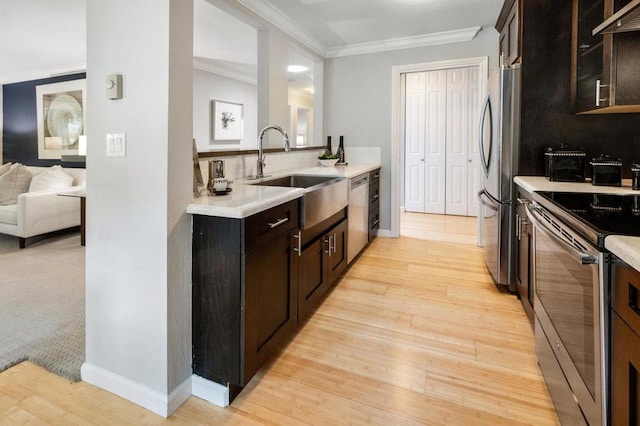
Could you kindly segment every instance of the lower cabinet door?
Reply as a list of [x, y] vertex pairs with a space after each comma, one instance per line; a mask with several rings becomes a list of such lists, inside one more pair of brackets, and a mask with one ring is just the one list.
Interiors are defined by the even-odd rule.
[[250, 379], [267, 360], [271, 353], [285, 341], [295, 322], [293, 306], [295, 283], [291, 259], [291, 238], [289, 232], [273, 239], [249, 253], [245, 259], [246, 275], [245, 279], [244, 312], [244, 343], [243, 347], [244, 361], [242, 381], [241, 386], [245, 386]]
[[298, 260], [298, 322], [302, 322], [306, 316], [319, 302], [328, 287], [328, 282], [325, 278], [325, 250], [328, 250], [328, 244], [323, 237], [318, 239], [304, 250]]
[[331, 246], [327, 255], [327, 259], [326, 263], [327, 269], [326, 274], [329, 285], [333, 284], [338, 277], [343, 272], [347, 265], [348, 223], [346, 219], [329, 231], [329, 232], [325, 238]]
[[616, 426], [640, 425], [640, 387], [640, 338], [614, 311], [611, 316], [612, 339], [611, 362], [611, 425]]

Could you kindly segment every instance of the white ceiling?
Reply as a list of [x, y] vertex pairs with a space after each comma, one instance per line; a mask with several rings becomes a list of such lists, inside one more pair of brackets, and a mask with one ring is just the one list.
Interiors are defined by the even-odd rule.
[[[365, 43], [374, 44], [391, 39], [400, 39], [469, 28], [494, 25], [503, 0], [235, 0], [264, 16], [270, 21], [293, 30], [288, 32], [299, 36], [321, 54], [326, 55], [333, 49]], [[0, 0], [0, 82], [18, 81], [82, 69], [86, 62], [85, 0]], [[203, 0], [196, 0], [195, 4], [194, 39], [194, 55], [197, 61], [218, 61], [218, 65], [226, 63], [236, 67], [255, 67], [256, 53], [248, 43], [255, 45], [255, 36], [240, 30], [249, 26], [238, 21], [219, 19], [214, 7], [206, 7]], [[234, 0], [211, 0], [217, 2], [233, 3]], [[224, 59], [219, 52], [225, 52]]]

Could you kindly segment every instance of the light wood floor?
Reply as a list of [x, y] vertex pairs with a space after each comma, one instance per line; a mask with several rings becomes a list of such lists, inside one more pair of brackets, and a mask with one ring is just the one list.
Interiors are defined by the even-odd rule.
[[424, 216], [422, 226], [454, 239], [466, 235], [464, 243], [402, 237], [398, 239], [377, 238], [348, 270], [322, 305], [299, 332], [284, 351], [256, 376], [229, 408], [222, 409], [192, 397], [167, 420], [109, 393], [85, 383], [71, 383], [28, 362], [20, 364], [0, 374], [0, 424], [217, 424], [234, 425], [283, 424], [341, 425], [346, 424], [412, 425], [492, 425], [509, 424], [555, 425], [558, 421], [535, 359], [533, 334], [517, 298], [495, 288], [483, 267], [481, 253], [475, 245], [475, 219]]

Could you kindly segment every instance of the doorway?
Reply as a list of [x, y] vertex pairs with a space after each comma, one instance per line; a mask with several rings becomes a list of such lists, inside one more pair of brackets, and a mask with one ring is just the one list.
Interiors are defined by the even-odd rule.
[[[392, 164], [391, 171], [391, 223], [389, 237], [400, 237], [400, 229], [401, 213], [404, 209], [405, 195], [405, 176], [406, 172], [405, 151], [405, 83], [407, 74], [465, 68], [477, 68], [477, 96], [478, 112], [480, 105], [480, 96], [486, 91], [486, 81], [488, 73], [488, 57], [480, 57], [459, 59], [419, 64], [396, 66], [392, 67], [392, 121], [391, 160]], [[469, 146], [474, 151], [477, 140], [477, 128], [472, 117], [467, 116], [472, 134], [468, 137], [467, 156], [469, 152]], [[467, 205], [475, 203], [474, 187], [480, 184], [476, 182], [469, 186], [469, 182], [466, 178], [467, 186], [465, 198]], [[445, 169], [446, 167], [446, 151], [445, 153]], [[458, 180], [463, 180], [460, 174]], [[466, 157], [467, 164], [470, 158]], [[446, 184], [446, 171], [445, 173], [445, 186]], [[473, 154], [471, 158], [473, 164]]]
[[478, 209], [477, 199], [474, 195], [480, 190], [480, 162], [477, 143], [480, 97], [479, 66], [474, 66], [407, 73], [402, 75], [401, 80], [404, 87], [404, 144], [405, 148], [404, 199], [405, 212], [427, 213], [469, 216], [476, 216]]

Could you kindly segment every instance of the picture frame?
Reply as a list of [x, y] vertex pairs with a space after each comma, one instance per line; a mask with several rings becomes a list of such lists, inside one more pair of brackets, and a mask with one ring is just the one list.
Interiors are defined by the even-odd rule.
[[243, 116], [244, 108], [243, 104], [218, 100], [211, 100], [211, 137], [213, 141], [240, 141], [243, 137]]
[[36, 86], [37, 129], [38, 143], [38, 159], [60, 159], [64, 155], [79, 155], [80, 137], [85, 135], [86, 79], [80, 79], [62, 82], [40, 85]]

